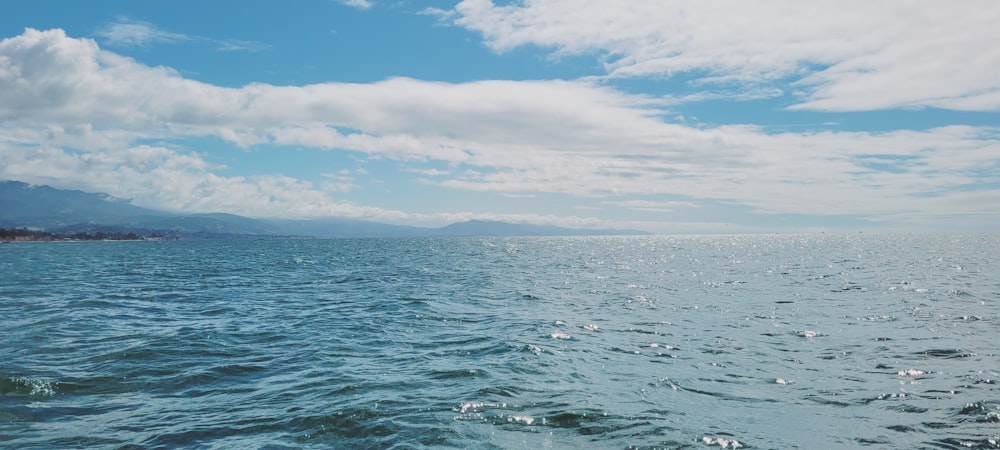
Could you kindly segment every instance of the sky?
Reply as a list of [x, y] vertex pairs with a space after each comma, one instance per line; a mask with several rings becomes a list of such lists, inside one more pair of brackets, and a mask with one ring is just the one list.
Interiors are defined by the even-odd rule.
[[342, 217], [425, 227], [475, 219], [593, 228], [639, 229], [658, 234], [887, 231], [1000, 232], [1000, 26], [1000, 2], [993, 0], [936, 1], [798, 0], [737, 1], [559, 0], [488, 1], [327, 0], [261, 1], [4, 0], [0, 13], [0, 179], [110, 194], [140, 206], [176, 212], [223, 212], [247, 216], [297, 218]]

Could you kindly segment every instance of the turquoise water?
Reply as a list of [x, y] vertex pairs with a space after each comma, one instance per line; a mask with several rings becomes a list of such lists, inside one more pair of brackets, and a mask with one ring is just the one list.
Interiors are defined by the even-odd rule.
[[106, 242], [0, 244], [0, 448], [616, 448], [1000, 448], [1000, 235], [853, 235]]

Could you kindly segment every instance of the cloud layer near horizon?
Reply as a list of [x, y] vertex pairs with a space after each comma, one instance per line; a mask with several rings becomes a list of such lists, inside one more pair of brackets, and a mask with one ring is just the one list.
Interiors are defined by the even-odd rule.
[[[28, 31], [0, 43], [0, 179], [59, 184], [133, 198], [140, 205], [176, 210], [298, 217], [344, 216], [393, 221], [444, 221], [471, 216], [461, 211], [409, 212], [338, 201], [335, 190], [277, 173], [253, 177], [223, 176], [224, 167], [203, 150], [170, 143], [179, 139], [211, 136], [245, 147], [265, 145], [270, 152], [293, 146], [325, 151], [344, 151], [429, 169], [413, 181], [461, 190], [519, 195], [555, 193], [579, 197], [605, 197], [605, 204], [648, 210], [650, 203], [621, 197], [627, 195], [669, 199], [674, 206], [693, 207], [706, 202], [740, 205], [754, 211], [781, 214], [858, 215], [874, 220], [942, 221], [953, 215], [995, 217], [1000, 200], [997, 186], [1000, 169], [1000, 128], [961, 126], [877, 133], [841, 132], [768, 133], [751, 125], [700, 128], [667, 122], [659, 99], [623, 93], [594, 81], [488, 81], [449, 83], [400, 78], [360, 84], [334, 82], [301, 86], [253, 84], [238, 88], [221, 87], [186, 78], [170, 68], [150, 66], [99, 48], [93, 40], [68, 37], [62, 30]], [[521, 219], [566, 225], [618, 225], [587, 218], [526, 215]]]

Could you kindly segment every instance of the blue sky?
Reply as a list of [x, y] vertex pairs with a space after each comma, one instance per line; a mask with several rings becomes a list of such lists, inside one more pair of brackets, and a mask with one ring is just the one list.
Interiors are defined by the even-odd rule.
[[658, 233], [865, 231], [999, 231], [1000, 225], [1000, 31], [1000, 3], [990, 0], [957, 2], [775, 1], [722, 2], [576, 1], [396, 1], [362, 0], [165, 2], [5, 0], [0, 21], [0, 178], [115, 195], [146, 207], [185, 212], [225, 212], [255, 217], [346, 217], [431, 227], [474, 218], [585, 227], [636, 228]]

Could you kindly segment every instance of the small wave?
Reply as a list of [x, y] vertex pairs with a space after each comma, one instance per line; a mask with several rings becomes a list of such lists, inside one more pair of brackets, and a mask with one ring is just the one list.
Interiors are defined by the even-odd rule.
[[855, 319], [859, 321], [880, 322], [889, 322], [899, 320], [895, 317], [890, 315], [868, 315], [864, 316], [860, 316]]
[[977, 440], [952, 438], [947, 438], [935, 441], [935, 446], [943, 448], [966, 449], [964, 448], [983, 449], [995, 449], [1000, 448], [1000, 437], [990, 437]]
[[845, 408], [853, 405], [849, 402], [831, 399], [817, 395], [809, 395], [803, 398], [805, 399], [823, 405]]
[[946, 359], [966, 358], [974, 356], [974, 354], [960, 349], [930, 349], [920, 352], [916, 352], [915, 355]]
[[477, 394], [484, 396], [516, 397], [526, 391], [526, 388], [521, 386], [503, 385], [498, 386], [492, 386], [479, 389]]
[[994, 402], [987, 402], [981, 401], [967, 404], [958, 411], [956, 415], [965, 416], [973, 416], [975, 421], [984, 423], [991, 422], [1000, 422], [1000, 406]]
[[[485, 410], [490, 409], [496, 409], [505, 410], [509, 406], [505, 403], [479, 402], [465, 402], [456, 411], [460, 414], [454, 418], [458, 420], [485, 419], [496, 424], [507, 423], [516, 424], [533, 425], [536, 420], [534, 417], [520, 414], [508, 414], [503, 412], [488, 416], [484, 416]], [[542, 423], [544, 426], [544, 418]]]
[[471, 369], [441, 370], [432, 371], [428, 374], [430, 378], [438, 380], [460, 379], [465, 378], [470, 378], [489, 377], [488, 373], [482, 369], [473, 368]]
[[[372, 439], [398, 437], [405, 428], [402, 424], [386, 419], [387, 412], [382, 410], [360, 407], [354, 407], [337, 410], [328, 414], [311, 416], [297, 417], [288, 421], [286, 425], [292, 429], [298, 430], [299, 434], [295, 439], [301, 443], [312, 442], [320, 443], [325, 442], [336, 442], [346, 447], [372, 446]], [[175, 442], [164, 442], [163, 447], [179, 447]], [[158, 441], [164, 441], [171, 436], [167, 435], [157, 438]], [[155, 444], [160, 443], [155, 441], [148, 444]], [[174, 436], [173, 441], [180, 440]], [[191, 442], [189, 438], [183, 442]]]
[[532, 425], [535, 419], [529, 416], [507, 415], [508, 422], [514, 422], [523, 423], [527, 425]]
[[458, 410], [459, 414], [465, 414], [471, 411], [477, 411], [485, 407], [506, 408], [506, 403], [498, 403], [476, 402], [468, 402], [462, 404]]
[[919, 414], [924, 414], [930, 410], [927, 408], [906, 404], [899, 404], [887, 408], [887, 409], [898, 412], [904, 413]]
[[902, 399], [907, 397], [906, 393], [890, 393], [886, 394], [880, 394], [872, 400], [877, 400], [898, 399]]

